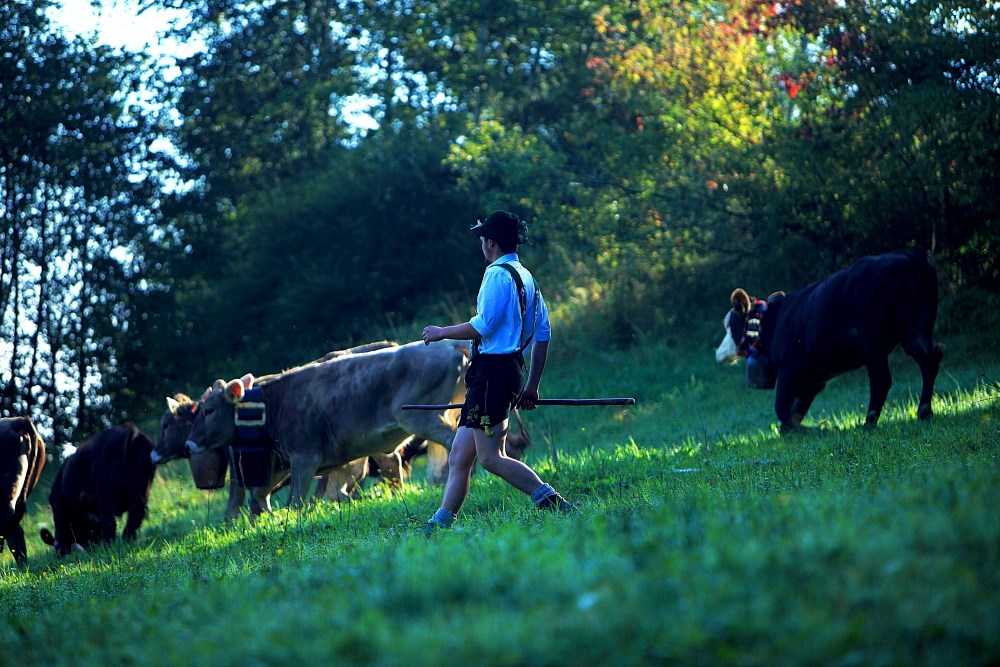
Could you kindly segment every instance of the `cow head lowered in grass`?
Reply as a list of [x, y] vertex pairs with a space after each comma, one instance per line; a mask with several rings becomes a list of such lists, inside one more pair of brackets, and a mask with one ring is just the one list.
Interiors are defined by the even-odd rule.
[[[921, 419], [930, 418], [933, 389], [943, 352], [932, 340], [938, 300], [937, 276], [924, 251], [904, 250], [859, 259], [854, 264], [822, 280], [788, 294], [775, 293], [765, 301], [752, 299], [742, 288], [731, 293], [731, 309], [724, 320], [727, 332], [716, 352], [717, 362], [729, 362], [741, 356], [748, 358], [748, 378], [751, 385], [776, 389], [775, 410], [783, 431], [797, 429], [816, 396], [833, 376], [864, 366], [867, 370], [870, 383], [869, 406], [865, 421], [866, 426], [876, 426], [892, 383], [888, 355], [898, 344], [918, 363], [923, 378], [917, 413]], [[760, 365], [756, 380], [750, 373], [754, 365]]]

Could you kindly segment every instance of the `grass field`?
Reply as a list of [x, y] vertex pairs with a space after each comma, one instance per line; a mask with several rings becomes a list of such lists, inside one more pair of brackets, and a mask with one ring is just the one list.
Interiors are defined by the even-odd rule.
[[930, 423], [914, 421], [920, 374], [907, 357], [893, 356], [895, 384], [878, 430], [861, 431], [868, 389], [863, 371], [838, 378], [819, 396], [807, 420], [814, 432], [785, 438], [776, 435], [771, 392], [744, 389], [743, 369], [714, 366], [710, 347], [682, 351], [655, 344], [589, 358], [564, 352], [551, 360], [543, 390], [546, 397], [636, 396], [633, 408], [541, 408], [525, 416], [535, 441], [527, 458], [544, 478], [582, 506], [578, 517], [541, 515], [512, 488], [480, 471], [456, 528], [426, 540], [415, 529], [440, 503], [441, 489], [415, 481], [402, 493], [371, 485], [362, 501], [338, 506], [324, 501], [299, 512], [278, 511], [255, 522], [223, 523], [224, 492], [197, 491], [183, 461], [162, 468], [154, 484], [150, 512], [139, 540], [56, 560], [36, 536], [39, 525], [52, 525], [44, 488], [37, 491], [24, 525], [29, 534], [29, 566], [17, 569], [7, 553], [0, 562], [0, 664], [7, 665], [397, 665], [484, 664], [997, 665], [1000, 655], [1000, 360], [948, 353], [944, 361]]

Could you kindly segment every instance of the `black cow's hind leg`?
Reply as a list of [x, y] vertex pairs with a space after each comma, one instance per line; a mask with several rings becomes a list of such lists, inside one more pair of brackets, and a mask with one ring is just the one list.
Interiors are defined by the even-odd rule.
[[[18, 524], [10, 528], [5, 535], [8, 546], [15, 560], [18, 565], [23, 565], [27, 560], [26, 542], [23, 528]], [[0, 551], [2, 551], [3, 545], [3, 538], [0, 538]]]
[[137, 497], [130, 506], [128, 512], [128, 517], [123, 532], [123, 539], [127, 541], [133, 540], [137, 537], [139, 529], [145, 518], [147, 510], [147, 506], [144, 497]]
[[117, 527], [115, 517], [113, 513], [102, 513], [99, 523], [99, 534], [98, 539], [102, 542], [113, 542], [116, 537], [116, 531]]
[[887, 353], [877, 355], [869, 355], [866, 365], [870, 384], [870, 394], [869, 407], [864, 426], [871, 428], [876, 426], [887, 398], [892, 382]]
[[922, 383], [921, 394], [917, 412], [918, 418], [922, 420], [929, 419], [932, 415], [932, 409], [931, 405], [934, 387], [943, 355], [943, 350], [939, 345], [913, 344], [904, 341], [903, 345], [904, 349], [917, 363], [921, 369]]
[[780, 424], [782, 434], [795, 431], [801, 428], [799, 422], [793, 419], [793, 407], [796, 397], [796, 393], [794, 384], [789, 373], [779, 373], [776, 383], [775, 408], [775, 412]]

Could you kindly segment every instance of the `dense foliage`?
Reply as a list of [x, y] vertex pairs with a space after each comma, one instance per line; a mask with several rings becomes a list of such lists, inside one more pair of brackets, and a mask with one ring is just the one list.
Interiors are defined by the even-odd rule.
[[[992, 3], [928, 0], [737, 2], [642, 0], [609, 3], [381, 0], [257, 2], [198, 0], [182, 3], [191, 20], [163, 26], [184, 43], [204, 45], [166, 77], [159, 62], [60, 34], [46, 19], [47, 2], [0, 5], [4, 55], [0, 69], [0, 213], [0, 408], [34, 416], [59, 445], [121, 419], [152, 420], [167, 393], [196, 391], [218, 376], [272, 372], [360, 341], [413, 335], [415, 322], [466, 318], [482, 269], [476, 249], [462, 230], [494, 208], [511, 209], [531, 222], [533, 244], [523, 251], [539, 274], [566, 346], [629, 345], [653, 337], [677, 340], [682, 326], [715, 319], [737, 283], [757, 293], [797, 287], [865, 254], [913, 244], [931, 251], [948, 298], [943, 327], [996, 322], [1000, 115], [998, 15]], [[143, 0], [150, 12], [179, 4], [171, 0]]]

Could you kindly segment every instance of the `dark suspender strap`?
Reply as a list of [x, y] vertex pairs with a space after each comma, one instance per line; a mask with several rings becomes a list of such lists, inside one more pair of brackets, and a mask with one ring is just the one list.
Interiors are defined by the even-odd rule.
[[519, 345], [518, 354], [522, 354], [529, 344], [533, 335], [528, 340], [521, 343], [524, 337], [524, 331], [526, 323], [527, 296], [522, 277], [514, 267], [506, 263], [498, 264], [508, 271], [512, 277], [517, 289], [521, 319], [521, 332], [519, 336]]
[[[523, 353], [533, 338], [534, 331], [527, 341], [520, 344], [524, 336], [524, 330], [526, 322], [527, 296], [522, 277], [514, 267], [506, 263], [497, 264], [509, 272], [516, 286], [518, 295], [519, 306], [521, 318], [521, 331], [519, 337], [519, 348], [516, 353], [523, 358]], [[479, 353], [479, 346], [482, 339], [477, 337], [473, 342], [473, 357]], [[536, 296], [538, 289], [537, 281], [535, 282]]]

